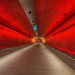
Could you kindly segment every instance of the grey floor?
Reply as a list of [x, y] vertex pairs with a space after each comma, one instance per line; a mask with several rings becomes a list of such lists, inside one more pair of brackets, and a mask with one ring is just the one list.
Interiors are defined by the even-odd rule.
[[75, 70], [74, 70], [68, 65], [53, 53], [47, 48], [42, 44], [35, 44], [30, 46], [29, 46], [13, 52], [2, 57], [0, 57], [0, 75], [75, 75]]

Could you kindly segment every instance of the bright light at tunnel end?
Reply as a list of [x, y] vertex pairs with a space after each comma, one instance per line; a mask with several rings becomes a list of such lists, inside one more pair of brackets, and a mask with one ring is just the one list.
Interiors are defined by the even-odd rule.
[[31, 40], [32, 43], [36, 43], [38, 39], [37, 37], [33, 37]]
[[46, 39], [42, 37], [40, 37], [40, 39], [42, 43], [46, 43]]
[[[39, 37], [33, 37], [31, 40], [32, 43], [37, 43], [38, 42], [42, 43], [46, 43], [46, 42], [45, 38], [41, 37], [37, 38]], [[39, 40], [40, 40], [40, 41], [39, 42]]]

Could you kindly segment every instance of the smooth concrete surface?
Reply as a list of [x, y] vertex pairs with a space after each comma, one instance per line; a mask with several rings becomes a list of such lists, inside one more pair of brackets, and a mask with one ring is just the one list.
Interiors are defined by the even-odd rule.
[[58, 56], [69, 65], [73, 68], [75, 69], [75, 57], [72, 57], [62, 52], [61, 51], [51, 47], [47, 45], [44, 45], [52, 51], [52, 52]]
[[53, 53], [46, 47], [42, 44], [40, 43], [36, 43], [38, 44], [34, 44], [32, 45], [21, 49], [9, 54], [2, 57], [0, 57], [0, 75], [75, 75], [75, 70], [73, 69], [62, 60], [57, 56]]

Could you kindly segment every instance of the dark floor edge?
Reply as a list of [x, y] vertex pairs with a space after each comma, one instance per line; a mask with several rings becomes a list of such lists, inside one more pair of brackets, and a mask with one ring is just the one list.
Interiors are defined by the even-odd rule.
[[[46, 47], [50, 49], [50, 51], [51, 51], [64, 61], [65, 62], [74, 69], [75, 69], [75, 59], [66, 54], [63, 53], [56, 49], [45, 44]], [[51, 50], [51, 49], [52, 49], [53, 50]]]
[[0, 51], [0, 57], [2, 57], [6, 55], [19, 50], [26, 47], [30, 46], [32, 44], [25, 44], [27, 45], [23, 45], [14, 47], [2, 49]]

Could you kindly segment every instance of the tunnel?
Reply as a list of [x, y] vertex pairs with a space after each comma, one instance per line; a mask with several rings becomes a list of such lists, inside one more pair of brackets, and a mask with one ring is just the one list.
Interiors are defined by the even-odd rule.
[[0, 0], [0, 75], [75, 75], [75, 0]]

